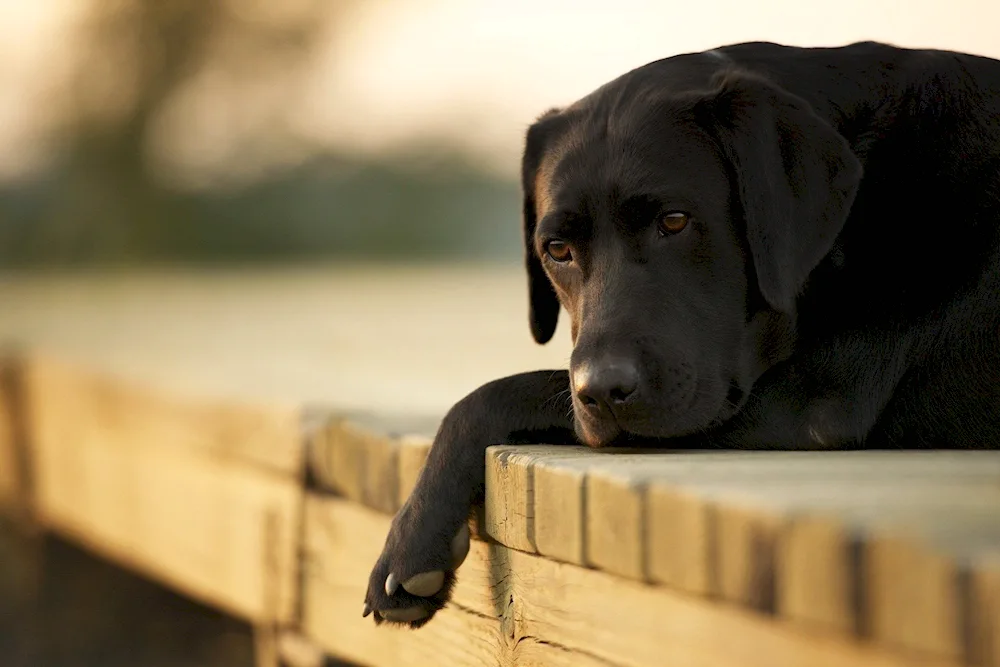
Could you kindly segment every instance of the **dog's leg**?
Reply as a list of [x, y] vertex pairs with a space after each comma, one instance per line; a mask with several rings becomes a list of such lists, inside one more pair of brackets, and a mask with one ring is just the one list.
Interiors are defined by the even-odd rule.
[[365, 615], [374, 611], [375, 622], [389, 621], [419, 627], [446, 603], [454, 580], [454, 571], [461, 563], [469, 549], [468, 518], [473, 507], [484, 500], [485, 450], [489, 445], [540, 442], [552, 444], [575, 443], [568, 372], [563, 370], [525, 373], [498, 380], [484, 385], [455, 405], [446, 415], [436, 436], [425, 466], [411, 495], [394, 519], [382, 553], [371, 574], [365, 601]]

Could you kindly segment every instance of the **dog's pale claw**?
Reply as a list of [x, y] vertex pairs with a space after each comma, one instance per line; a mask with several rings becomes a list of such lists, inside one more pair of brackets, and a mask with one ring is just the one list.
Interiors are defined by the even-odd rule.
[[465, 561], [470, 549], [470, 533], [468, 523], [464, 523], [451, 542], [452, 568], [456, 569]]
[[428, 611], [420, 607], [408, 607], [410, 608], [380, 610], [378, 613], [384, 620], [401, 623], [408, 623], [418, 621], [425, 618], [429, 615]]
[[402, 583], [402, 587], [410, 594], [423, 597], [431, 596], [438, 592], [444, 584], [445, 575], [443, 571], [439, 570], [431, 571], [420, 573], [411, 577]]
[[399, 585], [399, 581], [394, 573], [390, 573], [387, 577], [385, 581], [384, 588], [386, 595], [391, 596], [395, 593]]
[[372, 612], [372, 610], [367, 601], [364, 605], [363, 614], [363, 618], [367, 618]]

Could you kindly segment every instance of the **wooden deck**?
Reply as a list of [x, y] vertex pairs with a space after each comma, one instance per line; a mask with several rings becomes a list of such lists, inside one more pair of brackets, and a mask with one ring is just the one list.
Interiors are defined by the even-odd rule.
[[360, 617], [365, 584], [394, 512], [412, 489], [439, 417], [458, 398], [488, 379], [527, 369], [565, 366], [570, 350], [564, 330], [551, 347], [534, 346], [526, 329], [524, 280], [515, 269], [366, 269], [324, 271], [48, 277], [0, 280], [0, 339], [18, 344], [0, 368], [0, 507], [80, 543], [96, 553], [254, 624], [259, 630], [259, 664], [316, 664], [320, 652], [371, 665], [519, 665], [1000, 666], [1000, 452], [894, 453], [603, 452], [552, 446], [493, 447], [487, 458], [487, 503], [472, 554], [460, 571], [453, 604], [418, 632], [379, 627]]

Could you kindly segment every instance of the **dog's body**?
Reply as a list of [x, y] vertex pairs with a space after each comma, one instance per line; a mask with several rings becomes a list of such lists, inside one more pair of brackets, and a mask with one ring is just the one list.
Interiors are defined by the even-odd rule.
[[[531, 441], [759, 448], [1000, 447], [1000, 205], [1000, 62], [964, 54], [907, 50], [870, 42], [837, 49], [799, 49], [758, 42], [662, 60], [628, 73], [564, 110], [547, 113], [529, 130], [523, 166], [524, 218], [533, 335], [541, 343], [552, 337], [561, 304], [569, 313], [575, 346], [570, 370], [523, 374], [487, 384], [456, 405], [445, 418], [418, 487], [396, 519], [370, 584], [365, 607], [378, 611], [375, 618], [421, 625], [446, 601], [453, 578], [449, 544], [482, 494], [483, 451], [490, 443]], [[413, 583], [411, 576], [429, 571], [446, 573], [436, 591]]]

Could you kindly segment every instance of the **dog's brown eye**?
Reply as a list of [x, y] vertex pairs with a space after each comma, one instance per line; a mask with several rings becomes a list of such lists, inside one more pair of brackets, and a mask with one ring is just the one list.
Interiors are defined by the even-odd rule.
[[690, 220], [689, 215], [683, 212], [674, 211], [663, 214], [658, 221], [658, 228], [660, 232], [665, 235], [680, 233], [688, 224]]
[[564, 242], [556, 240], [553, 240], [546, 243], [545, 250], [551, 259], [557, 262], [561, 263], [569, 261], [572, 256], [569, 246]]

